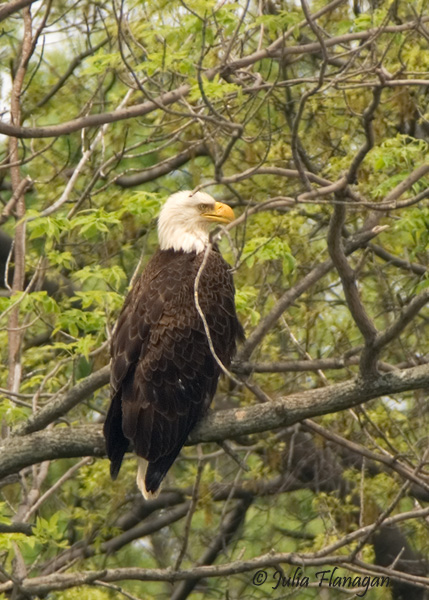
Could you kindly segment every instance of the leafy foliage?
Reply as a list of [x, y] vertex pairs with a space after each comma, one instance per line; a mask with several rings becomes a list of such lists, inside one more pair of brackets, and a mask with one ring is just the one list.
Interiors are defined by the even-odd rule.
[[[428, 493], [426, 380], [396, 393], [382, 393], [365, 405], [365, 387], [391, 371], [406, 379], [411, 369], [428, 363], [427, 313], [429, 221], [429, 169], [427, 6], [426, 2], [288, 2], [148, 1], [115, 3], [62, 1], [35, 3], [6, 15], [2, 12], [1, 60], [0, 97], [6, 114], [0, 123], [1, 277], [0, 316], [2, 459], [0, 518], [0, 597], [104, 600], [108, 598], [264, 598], [276, 594], [274, 578], [259, 587], [252, 578], [262, 555], [270, 578], [280, 564], [288, 575], [299, 564], [314, 585], [317, 571], [339, 565], [341, 576], [390, 573], [392, 585], [371, 587], [364, 596], [371, 600], [424, 598], [413, 577], [429, 590], [427, 512]], [[144, 504], [134, 487], [135, 465], [130, 455], [114, 483], [101, 450], [85, 443], [103, 422], [110, 391], [100, 382], [73, 402], [69, 398], [109, 364], [109, 338], [127, 291], [157, 246], [155, 219], [164, 200], [174, 191], [200, 187], [233, 206], [242, 223], [222, 236], [221, 250], [234, 269], [237, 310], [248, 336], [232, 368], [242, 385], [225, 380], [219, 386], [213, 410], [243, 409], [313, 389], [320, 395], [360, 376], [362, 396], [358, 406], [339, 412], [326, 408], [316, 422], [285, 426], [228, 440], [230, 453], [215, 443], [186, 447], [171, 471], [158, 502]], [[34, 460], [26, 458], [28, 433], [18, 432], [45, 414], [33, 446]], [[24, 464], [7, 470], [8, 451], [21, 438]], [[38, 454], [58, 431], [57, 459]], [[198, 567], [215, 563], [229, 571], [198, 574]], [[67, 449], [69, 428], [86, 452]], [[319, 598], [319, 586], [299, 590], [303, 598]], [[365, 327], [365, 317], [376, 330], [379, 349]], [[3, 135], [2, 125], [23, 126], [13, 135]], [[113, 569], [135, 567], [140, 571], [115, 576]], [[343, 590], [329, 587], [329, 598], [344, 598]], [[71, 403], [55, 414], [48, 411], [63, 401]], [[335, 226], [335, 217], [344, 206], [345, 220]], [[20, 257], [20, 232], [24, 226], [25, 249]], [[24, 194], [16, 189], [26, 177], [29, 182]], [[26, 272], [23, 284], [17, 282], [20, 267]], [[194, 579], [182, 575], [185, 570], [197, 572]], [[35, 42], [26, 48], [24, 33]], [[299, 593], [286, 586], [283, 595]], [[333, 237], [345, 253], [333, 248]], [[344, 259], [354, 276], [345, 273]]]

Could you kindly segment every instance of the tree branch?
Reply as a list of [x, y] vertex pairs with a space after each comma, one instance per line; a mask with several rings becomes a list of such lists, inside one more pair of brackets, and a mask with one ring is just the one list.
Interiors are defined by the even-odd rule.
[[[0, 122], [0, 134], [22, 138], [36, 138], [55, 137], [74, 132], [87, 127], [92, 127], [145, 115], [163, 106], [167, 106], [187, 96], [191, 89], [191, 85], [185, 84], [173, 90], [162, 94], [155, 101], [147, 101], [120, 111], [96, 114], [74, 119], [70, 121], [56, 125], [41, 127], [19, 127]], [[267, 48], [223, 66], [206, 71], [205, 76], [210, 81], [219, 72], [224, 76], [255, 63], [265, 58], [298, 54], [311, 54], [321, 50], [320, 42], [302, 45], [283, 47], [284, 37], [282, 36]], [[418, 21], [414, 21], [400, 25], [386, 27], [348, 34], [328, 39], [325, 42], [326, 48], [356, 40], [366, 40], [380, 33], [394, 33], [416, 29], [420, 24], [428, 21], [429, 17], [424, 17]], [[341, 4], [345, 0], [338, 0], [331, 5]]]
[[[251, 506], [253, 499], [251, 494], [246, 498], [238, 501], [236, 505], [233, 509], [226, 517], [221, 526], [218, 534], [211, 542], [201, 557], [196, 563], [196, 566], [207, 565], [212, 565], [220, 553], [225, 550], [244, 521], [246, 516], [247, 510]], [[199, 582], [199, 577], [192, 580], [182, 581], [174, 590], [171, 596], [171, 600], [185, 600]]]
[[21, 436], [38, 431], [44, 428], [49, 424], [63, 416], [75, 406], [85, 399], [97, 390], [105, 385], [109, 382], [110, 374], [110, 365], [104, 367], [82, 380], [69, 391], [62, 395], [55, 401], [48, 404], [35, 413], [22, 425], [14, 431], [14, 436]]
[[[300, 566], [315, 566], [336, 565], [355, 570], [355, 566], [348, 563], [348, 556], [323, 553], [281, 553], [271, 552], [260, 556], [245, 560], [239, 560], [220, 565], [210, 566], [201, 566], [179, 571], [173, 571], [169, 569], [147, 569], [135, 567], [106, 569], [95, 571], [80, 571], [72, 573], [60, 573], [48, 576], [42, 576], [24, 579], [21, 583], [22, 588], [28, 594], [35, 596], [43, 596], [53, 591], [63, 590], [72, 587], [92, 584], [97, 580], [112, 582], [123, 580], [148, 581], [165, 581], [169, 582], [186, 581], [208, 577], [219, 577], [243, 573], [270, 566], [278, 569], [278, 564], [286, 564]], [[396, 570], [378, 567], [356, 560], [356, 564], [364, 568], [366, 574], [377, 575], [382, 573], [389, 577], [419, 585], [429, 588], [429, 578], [425, 577], [407, 574]], [[13, 587], [13, 581], [0, 584], [0, 592], [9, 592]], [[349, 537], [359, 537], [365, 534], [368, 528], [361, 528], [357, 534]]]
[[[26, 209], [24, 193], [28, 186], [22, 183], [19, 162], [19, 152], [18, 139], [11, 137], [9, 141], [9, 154], [11, 163], [16, 164], [10, 170], [14, 201], [16, 222], [14, 244], [13, 248], [14, 266], [12, 292], [18, 292], [24, 290], [26, 255], [25, 257], [26, 227], [24, 219]], [[10, 110], [12, 125], [19, 127], [21, 122], [21, 97], [24, 80], [27, 70], [27, 66], [33, 51], [32, 20], [30, 8], [26, 7], [23, 12], [24, 28], [20, 59], [13, 81], [11, 96]], [[21, 350], [23, 331], [19, 326], [20, 308], [18, 304], [12, 309], [8, 322], [8, 365], [9, 369], [8, 378], [8, 386], [11, 391], [18, 393], [21, 379]]]
[[361, 374], [365, 376], [374, 375], [376, 367], [375, 363], [365, 351], [373, 345], [377, 335], [377, 331], [374, 324], [368, 315], [361, 300], [357, 286], [355, 272], [348, 263], [343, 246], [342, 236], [342, 232], [345, 220], [346, 209], [345, 202], [334, 205], [328, 232], [328, 248], [331, 259], [340, 276], [347, 305], [350, 312], [365, 341], [365, 348], [362, 355], [361, 368]]
[[40, 108], [50, 100], [65, 83], [69, 77], [73, 74], [74, 70], [78, 67], [85, 58], [95, 53], [101, 48], [109, 41], [108, 38], [106, 38], [95, 46], [90, 48], [76, 56], [70, 63], [66, 71], [60, 78], [51, 88], [42, 99], [38, 101], [34, 108], [29, 112], [32, 113], [36, 109]]
[[5, 206], [0, 215], [0, 225], [3, 225], [8, 219], [13, 212], [17, 204], [23, 197], [27, 189], [31, 187], [33, 182], [28, 176], [20, 181], [17, 187], [14, 191], [11, 197]]
[[[397, 370], [381, 375], [371, 380], [352, 379], [346, 382], [293, 394], [272, 402], [249, 407], [218, 411], [209, 414], [193, 431], [188, 441], [188, 446], [203, 442], [215, 442], [270, 430], [291, 425], [304, 419], [347, 409], [380, 396], [421, 389], [429, 386], [429, 365], [420, 365], [409, 369]], [[105, 457], [104, 440], [100, 426], [92, 426], [67, 428], [61, 426], [52, 430], [6, 439], [0, 449], [0, 478], [16, 472], [25, 467], [45, 460], [89, 456]]]
[[[243, 345], [242, 349], [237, 358], [237, 362], [248, 360], [251, 354], [284, 311], [292, 305], [295, 300], [331, 270], [334, 265], [332, 259], [328, 259], [315, 267], [282, 295], [268, 315], [265, 316], [254, 330], [248, 337]], [[345, 247], [344, 251], [346, 255], [350, 254], [367, 243], [371, 239], [375, 237], [382, 230], [375, 226], [372, 230], [363, 231], [347, 241]]]
[[185, 164], [190, 160], [198, 156], [206, 156], [210, 154], [204, 142], [193, 145], [174, 156], [166, 159], [133, 175], [126, 175], [118, 177], [113, 183], [123, 188], [133, 187], [151, 181], [169, 173]]
[[4, 5], [0, 7], [0, 21], [2, 21], [8, 17], [15, 12], [17, 12], [23, 8], [32, 4], [37, 0], [13, 0], [8, 2]]
[[349, 365], [356, 364], [357, 360], [343, 358], [331, 358], [308, 360], [289, 360], [280, 362], [276, 361], [271, 362], [257, 363], [234, 361], [232, 365], [232, 370], [237, 373], [241, 374], [260, 373], [293, 372], [303, 372], [335, 369], [342, 369]]
[[385, 261], [405, 270], [411, 271], [417, 275], [425, 275], [428, 271], [428, 267], [417, 263], [412, 263], [399, 257], [392, 254], [385, 249], [381, 246], [375, 244], [369, 243], [368, 246], [376, 255]]

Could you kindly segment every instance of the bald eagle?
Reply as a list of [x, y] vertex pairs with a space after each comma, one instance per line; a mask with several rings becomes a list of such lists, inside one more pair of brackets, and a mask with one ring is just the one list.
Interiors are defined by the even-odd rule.
[[235, 216], [230, 207], [215, 200], [205, 192], [182, 191], [169, 197], [159, 215], [158, 224], [159, 247], [126, 299], [113, 334], [111, 346], [111, 402], [104, 426], [107, 452], [111, 462], [111, 476], [115, 480], [130, 441], [138, 458], [137, 484], [145, 498], [157, 497], [163, 479], [182, 448], [190, 432], [206, 412], [215, 393], [221, 369], [210, 348], [203, 321], [196, 307], [194, 284], [202, 262], [206, 260], [198, 282], [198, 301], [206, 321], [215, 353], [227, 368], [236, 350], [236, 340], [243, 338], [243, 330], [236, 316], [233, 281], [229, 265], [225, 262], [216, 246], [212, 247], [206, 256], [205, 250], [209, 243], [209, 226], [214, 223], [229, 223]]

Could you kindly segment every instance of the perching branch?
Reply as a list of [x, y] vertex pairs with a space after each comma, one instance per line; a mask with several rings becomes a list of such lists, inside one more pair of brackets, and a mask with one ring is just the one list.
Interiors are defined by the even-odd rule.
[[[389, 372], [370, 380], [353, 379], [342, 383], [289, 395], [272, 402], [244, 408], [240, 408], [209, 413], [191, 434], [188, 443], [192, 445], [202, 442], [215, 442], [289, 426], [304, 419], [343, 410], [382, 396], [429, 387], [429, 365], [420, 365], [413, 368]], [[84, 427], [59, 427], [52, 430], [13, 437], [5, 441], [0, 448], [0, 478], [16, 472], [25, 467], [45, 460], [89, 456], [105, 456], [104, 440], [100, 426], [88, 426]]]

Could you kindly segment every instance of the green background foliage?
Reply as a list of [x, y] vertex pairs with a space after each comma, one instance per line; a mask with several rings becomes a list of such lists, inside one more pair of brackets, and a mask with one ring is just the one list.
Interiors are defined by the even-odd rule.
[[[307, 2], [136, 1], [119, 3], [65, 0], [32, 4], [33, 36], [40, 34], [26, 68], [20, 100], [21, 126], [40, 128], [119, 110], [121, 103], [133, 109], [152, 101], [156, 106], [136, 118], [115, 120], [49, 137], [32, 137], [19, 140], [20, 176], [32, 181], [25, 194], [25, 290], [13, 288], [14, 258], [9, 263], [9, 281], [0, 295], [1, 410], [4, 444], [30, 418], [109, 363], [109, 338], [128, 289], [157, 247], [156, 217], [164, 200], [174, 191], [199, 187], [232, 206], [243, 221], [220, 240], [221, 250], [234, 269], [237, 311], [249, 339], [284, 294], [330, 257], [327, 239], [332, 214], [339, 203], [347, 204], [347, 216], [341, 232], [344, 245], [374, 226], [383, 228], [348, 257], [365, 311], [380, 333], [399, 320], [412, 299], [428, 289], [429, 208], [425, 197], [429, 184], [427, 172], [407, 186], [409, 174], [427, 165], [429, 157], [428, 95], [428, 7], [425, 1], [338, 2], [328, 10], [326, 0]], [[383, 395], [366, 405], [317, 418], [323, 429], [378, 455], [396, 457], [423, 485], [348, 447], [294, 425], [229, 441], [241, 464], [215, 443], [186, 447], [168, 475], [159, 507], [145, 509], [135, 486], [135, 461], [128, 454], [118, 480], [111, 482], [107, 459], [60, 458], [28, 467], [0, 481], [0, 587], [15, 575], [17, 580], [122, 567], [171, 570], [195, 568], [234, 510], [242, 510], [242, 521], [208, 564], [243, 563], [268, 552], [315, 555], [356, 530], [386, 517], [428, 506], [426, 392], [410, 388], [397, 395]], [[317, 390], [361, 376], [359, 361], [366, 342], [337, 270], [332, 266], [297, 296], [246, 356], [246, 343], [233, 367], [236, 376], [261, 390], [271, 401], [306, 390]], [[258, 598], [294, 596], [292, 589], [252, 585], [252, 572], [205, 578], [187, 593], [176, 583], [125, 577], [123, 581], [82, 586], [78, 578], [67, 589], [47, 591], [51, 599], [164, 598]], [[380, 374], [428, 363], [427, 307], [417, 311], [380, 351]], [[4, 19], [0, 45], [2, 106], [8, 106], [22, 51], [25, 8]], [[46, 427], [46, 432], [83, 426], [100, 427], [108, 407], [109, 389], [104, 385]], [[419, 565], [413, 573], [424, 576], [419, 562], [429, 555], [427, 522], [423, 518], [406, 520], [399, 528]], [[213, 410], [253, 406], [259, 401], [251, 388], [224, 380], [219, 384]], [[19, 392], [10, 391], [10, 315], [18, 309], [21, 344]], [[13, 195], [10, 167], [10, 137], [0, 135], [0, 199], [5, 207]], [[356, 555], [365, 568], [382, 565], [370, 536]], [[359, 151], [369, 143], [343, 196], [322, 190], [350, 174]], [[373, 600], [400, 598], [391, 586], [371, 589], [364, 597]], [[21, 222], [12, 212], [2, 225], [2, 232], [13, 238]], [[329, 555], [350, 556], [361, 538], [339, 544]], [[159, 96], [187, 85], [177, 102], [162, 104]], [[318, 586], [295, 592], [295, 598], [322, 598]], [[313, 583], [320, 567], [310, 562], [302, 568]], [[364, 117], [378, 89], [382, 97], [367, 122]], [[144, 533], [124, 534], [152, 519], [155, 525]], [[353, 575], [353, 564], [342, 565], [341, 575]], [[133, 526], [124, 524], [134, 510], [139, 516]], [[344, 598], [342, 590], [330, 589], [329, 598]], [[284, 561], [285, 575], [293, 573], [295, 563]], [[306, 12], [323, 14], [306, 22]], [[262, 54], [279, 39], [275, 50]], [[404, 181], [404, 193], [395, 194]], [[0, 597], [11, 598], [9, 588]]]

